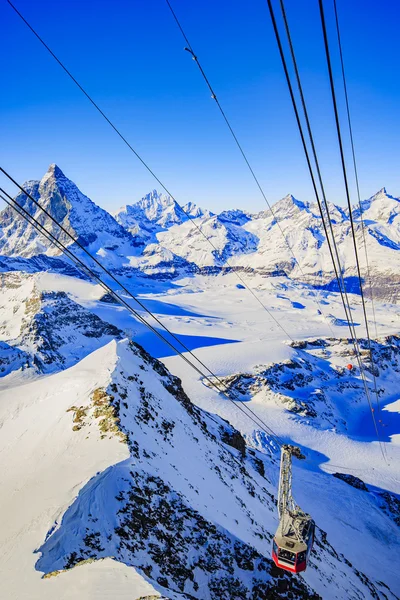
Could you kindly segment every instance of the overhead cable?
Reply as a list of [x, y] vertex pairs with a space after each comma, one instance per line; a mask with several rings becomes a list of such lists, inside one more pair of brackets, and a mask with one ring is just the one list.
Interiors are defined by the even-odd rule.
[[[50, 48], [36, 31], [14, 5], [10, 0], [6, 1], [46, 49], [100, 114], [112, 128], [143, 165], [175, 203], [176, 207], [186, 216], [201, 235], [211, 246], [218, 256], [220, 251], [205, 233], [194, 217], [182, 207], [162, 181], [158, 178], [154, 172], [145, 161], [137, 152], [94, 100]], [[266, 312], [270, 317], [291, 341], [295, 341], [293, 338], [260, 298], [248, 285], [245, 280], [230, 263], [228, 259], [225, 259], [225, 263], [253, 297]]]
[[[330, 243], [321, 202], [319, 196], [304, 134], [290, 77], [273, 7], [271, 0], [267, 0], [272, 23], [289, 91], [305, 155], [322, 221], [339, 289], [341, 290], [340, 278], [344, 287], [341, 297], [346, 316], [349, 315], [347, 320], [359, 367], [365, 392], [370, 409], [377, 437], [384, 460], [386, 460], [382, 447], [380, 436], [375, 418], [368, 387], [365, 377], [364, 368], [361, 359], [359, 347], [354, 325], [351, 314], [351, 310], [344, 284], [340, 262], [335, 240], [332, 228], [332, 242], [335, 248], [336, 256], [338, 263], [337, 268], [332, 248]], [[302, 103], [306, 116], [306, 121], [311, 139], [312, 137], [312, 132], [308, 117], [303, 94], [301, 92]], [[281, 0], [281, 6], [285, 23], [286, 30], [287, 34], [289, 30], [285, 14], [283, 0]], [[289, 45], [291, 48], [292, 58], [296, 65], [294, 50], [289, 37]], [[295, 70], [299, 87], [301, 90], [301, 83], [297, 67], [295, 65]], [[315, 162], [318, 164], [317, 154], [315, 150], [315, 146], [312, 142], [312, 146]], [[327, 214], [329, 220], [329, 207], [325, 197]], [[339, 278], [338, 268], [342, 277]]]
[[[209, 375], [207, 375], [145, 319], [128, 303], [104, 281], [69, 248], [58, 239], [4, 190], [0, 187], [0, 191], [3, 195], [2, 199], [8, 204], [11, 202], [16, 211], [49, 239], [78, 266], [93, 279], [117, 301], [130, 311], [138, 320], [155, 334], [165, 343], [216, 390], [222, 394], [261, 429], [275, 440], [278, 445], [282, 445], [283, 441], [250, 407], [237, 404], [231, 397], [226, 384], [188, 349], [186, 351], [208, 371]], [[72, 235], [59, 224], [39, 203], [39, 207], [78, 247], [82, 248]], [[38, 205], [37, 201], [0, 167], [1, 171], [32, 201]], [[116, 283], [124, 289], [123, 285], [100, 263], [90, 253], [86, 252], [91, 259], [95, 261], [106, 274], [111, 275]], [[161, 324], [168, 334], [179, 341], [169, 329]], [[146, 311], [158, 322], [157, 318], [152, 312]], [[128, 291], [129, 295], [140, 304], [138, 300]], [[222, 390], [216, 382], [223, 386]], [[182, 346], [186, 347], [180, 342]]]
[[376, 369], [371, 344], [367, 313], [360, 266], [358, 252], [353, 213], [350, 197], [350, 192], [342, 137], [334, 79], [327, 31], [326, 22], [323, 4], [323, 0], [319, 0], [319, 4], [321, 21], [328, 72], [332, 102], [334, 110], [335, 122], [340, 154], [345, 189], [351, 227], [353, 244], [362, 304], [364, 321], [367, 335], [369, 352], [373, 375], [375, 392], [378, 408], [380, 409], [379, 399], [375, 376]]
[[[197, 65], [202, 76], [208, 87], [211, 94], [211, 98], [214, 99], [221, 114], [255, 182], [271, 214], [279, 229], [284, 241], [300, 271], [305, 281], [307, 281], [307, 277], [304, 272], [294, 252], [293, 247], [289, 242], [285, 234], [281, 225], [281, 220], [270, 203], [258, 178], [226, 114], [222, 107], [220, 102], [200, 62], [198, 57], [195, 53], [191, 44], [169, 0], [165, 0], [175, 21], [187, 45], [185, 49], [190, 54]], [[332, 328], [322, 309], [321, 304], [315, 292], [314, 297], [320, 312], [324, 317], [332, 334], [334, 333]]]
[[[346, 290], [344, 277], [334, 232], [329, 206], [326, 195], [313, 135], [302, 85], [291, 35], [284, 4], [284, 0], [280, 0], [281, 11], [284, 23], [294, 70], [302, 107], [317, 173], [329, 226], [332, 238], [332, 241], [338, 266], [338, 272], [343, 292], [342, 299], [346, 314], [349, 315], [351, 324], [350, 333], [353, 332], [356, 353], [361, 361], [361, 352], [352, 316], [349, 298]], [[378, 409], [380, 409], [379, 397], [378, 397], [376, 377], [375, 373], [376, 369], [374, 362], [369, 334], [368, 325], [366, 330], [371, 364], [371, 368], [374, 384], [374, 388]], [[346, 305], [344, 304], [343, 295], [346, 301]], [[322, 211], [320, 211], [322, 219], [323, 219]], [[329, 246], [329, 237], [327, 240]]]
[[338, 43], [344, 92], [348, 125], [349, 131], [353, 164], [360, 216], [360, 220], [362, 229], [364, 246], [365, 251], [366, 265], [369, 287], [373, 316], [373, 320], [375, 328], [375, 337], [378, 338], [377, 323], [375, 311], [374, 296], [372, 284], [372, 280], [370, 270], [366, 237], [366, 229], [363, 215], [363, 211], [360, 192], [358, 171], [356, 157], [355, 148], [348, 95], [342, 48], [340, 31], [337, 7], [337, 1], [333, 0], [335, 15], [335, 19]]

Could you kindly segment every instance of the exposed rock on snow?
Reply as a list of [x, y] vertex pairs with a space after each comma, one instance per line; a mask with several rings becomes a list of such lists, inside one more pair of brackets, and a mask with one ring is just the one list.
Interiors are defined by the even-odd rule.
[[400, 527], [400, 500], [399, 496], [387, 491], [383, 491], [376, 494], [379, 498], [381, 502], [380, 503], [382, 510], [391, 517], [396, 524]]
[[333, 473], [333, 476], [337, 478], [342, 480], [353, 487], [360, 490], [367, 491], [368, 491], [368, 489], [364, 482], [360, 479], [359, 478], [349, 474], [341, 473]]
[[[333, 427], [338, 431], [347, 431], [352, 412], [359, 409], [365, 401], [365, 391], [359, 371], [355, 365], [350, 373], [346, 367], [349, 359], [357, 365], [354, 348], [350, 339], [314, 339], [290, 344], [296, 351], [295, 358], [266, 366], [258, 365], [252, 373], [240, 373], [220, 378], [230, 391], [233, 398], [243, 401], [253, 398], [259, 398], [262, 402], [280, 403], [297, 418], [308, 422], [312, 421], [314, 427], [328, 429]], [[373, 372], [377, 380], [378, 398], [382, 398], [386, 389], [391, 390], [396, 388], [398, 375], [400, 371], [400, 336], [389, 336], [372, 342], [373, 365], [372, 364], [367, 340], [359, 339], [362, 363], [369, 376], [367, 384], [375, 406]]]
[[155, 234], [166, 230], [174, 225], [181, 224], [189, 220], [189, 218], [208, 217], [212, 215], [210, 211], [202, 209], [191, 202], [188, 203], [181, 208], [174, 199], [169, 196], [164, 194], [159, 194], [155, 189], [135, 204], [125, 206], [115, 213], [116, 220], [124, 227], [134, 235], [140, 239], [143, 245], [150, 243], [156, 242]]
[[[47, 212], [61, 224], [63, 228], [93, 254], [97, 254], [110, 266], [118, 267], [128, 262], [126, 257], [137, 252], [135, 238], [125, 229], [107, 212], [92, 202], [88, 197], [81, 193], [74, 183], [68, 179], [56, 165], [52, 164], [41, 181], [27, 181], [23, 186]], [[7, 256], [30, 257], [43, 254], [57, 256], [61, 252], [48, 240], [37, 233], [36, 229], [20, 216], [10, 207], [6, 207], [0, 214], [0, 253]], [[17, 202], [43, 225], [62, 243], [70, 247], [73, 241], [53, 221], [24, 194], [20, 192], [16, 198]], [[73, 250], [82, 253], [78, 249]]]
[[333, 473], [333, 477], [340, 479], [349, 485], [361, 491], [370, 492], [375, 498], [379, 506], [385, 513], [391, 517], [396, 524], [400, 527], [400, 499], [397, 495], [387, 491], [373, 490], [369, 490], [365, 483], [359, 478], [353, 475], [344, 473]]
[[0, 274], [14, 271], [18, 271], [28, 273], [35, 273], [45, 271], [83, 279], [87, 279], [87, 275], [65, 259], [40, 254], [28, 258], [24, 258], [15, 256], [11, 257], [4, 255], [0, 256]]
[[[395, 489], [396, 467], [377, 468], [378, 451], [362, 385], [352, 345], [348, 339], [323, 338], [320, 315], [310, 311], [312, 289], [295, 283], [305, 281], [324, 290], [320, 297], [332, 316], [332, 326], [347, 325], [336, 316], [338, 302], [332, 293], [332, 272], [317, 207], [288, 195], [273, 207], [279, 224], [269, 210], [253, 215], [236, 209], [215, 215], [190, 203], [184, 208], [201, 230], [196, 229], [172, 199], [154, 192], [113, 217], [92, 203], [53, 164], [41, 182], [27, 182], [27, 189], [72, 233], [150, 307], [209, 364], [229, 388], [232, 400], [254, 407], [286, 441], [299, 443], [308, 460], [294, 466], [295, 498], [317, 521], [316, 543], [306, 573], [295, 578], [275, 568], [270, 558], [271, 540], [277, 525], [276, 497], [280, 451], [273, 439], [251, 424], [230, 404], [179, 368], [170, 356], [160, 355], [173, 372], [181, 372], [186, 386], [138, 345], [120, 338], [134, 335], [154, 351], [140, 324], [99, 287], [91, 284], [28, 225], [6, 210], [0, 214], [0, 403], [2, 507], [0, 514], [0, 560], [3, 593], [8, 597], [48, 600], [55, 598], [163, 598], [171, 600], [264, 600], [268, 598], [378, 599], [397, 600], [399, 577], [392, 560], [400, 551], [398, 536], [400, 501]], [[399, 201], [382, 190], [363, 205], [375, 297], [398, 298]], [[379, 401], [388, 405], [377, 409], [378, 428], [395, 457], [400, 363], [400, 337], [387, 335], [372, 342], [372, 362], [367, 342], [360, 339], [361, 354], [374, 404], [375, 374]], [[291, 333], [316, 337], [286, 345], [250, 305], [234, 277], [228, 275], [233, 269], [246, 274], [280, 320], [288, 318]], [[348, 285], [355, 283], [348, 212], [332, 204], [332, 215]], [[305, 278], [282, 239], [280, 226], [297, 256]], [[341, 444], [340, 457], [352, 463], [340, 473], [342, 459], [329, 461]], [[393, 311], [383, 322], [385, 327], [398, 313], [377, 303], [378, 312]], [[18, 198], [33, 215], [41, 214], [22, 194]], [[355, 212], [357, 243], [363, 242], [359, 213]], [[53, 230], [53, 226], [43, 214], [40, 218]], [[222, 351], [222, 342], [236, 340]], [[214, 413], [223, 414], [234, 426]], [[349, 458], [355, 449], [359, 458]]]
[[[104, 399], [106, 393], [118, 419], [114, 422], [125, 436], [130, 450], [130, 458], [110, 467], [90, 480], [63, 516], [62, 521], [41, 546], [37, 569], [47, 574], [69, 569], [86, 561], [111, 556], [140, 570], [162, 594], [170, 592], [201, 600], [242, 600], [286, 597], [289, 590], [292, 598], [321, 598], [302, 581], [276, 569], [268, 556], [272, 533], [268, 528], [276, 526], [275, 505], [269, 482], [254, 465], [254, 457], [270, 470], [264, 456], [252, 450], [247, 452], [240, 434], [222, 420], [195, 407], [183, 391], [180, 381], [135, 344], [124, 341], [117, 345], [118, 358], [107, 390], [96, 395]], [[323, 564], [339, 572], [336, 597], [356, 598], [356, 588], [361, 587], [376, 594], [374, 583], [351, 566], [344, 556], [333, 549], [323, 532], [318, 532], [318, 547], [311, 564], [317, 581], [325, 578]], [[89, 419], [90, 408], [83, 418]]]
[[3, 318], [0, 322], [0, 336], [6, 341], [0, 349], [0, 375], [6, 375], [19, 368], [31, 368], [43, 374], [70, 367], [86, 355], [112, 339], [119, 339], [122, 332], [112, 324], [103, 321], [97, 316], [73, 300], [64, 292], [43, 292], [36, 287], [34, 276], [18, 273], [3, 274], [4, 293], [2, 297], [2, 310]]

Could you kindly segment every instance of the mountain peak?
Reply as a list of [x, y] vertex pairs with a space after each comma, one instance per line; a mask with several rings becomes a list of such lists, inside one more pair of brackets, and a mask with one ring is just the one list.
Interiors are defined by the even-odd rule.
[[399, 199], [387, 193], [387, 191], [385, 187], [383, 187], [372, 196], [368, 201], [371, 203], [377, 200], [387, 199], [392, 200], [399, 201]]
[[290, 193], [288, 194], [284, 197], [281, 199], [284, 200], [294, 202], [296, 200], [294, 196]]
[[[121, 266], [122, 248], [133, 256], [137, 250], [136, 240], [106, 211], [97, 205], [79, 190], [75, 183], [70, 180], [55, 163], [52, 163], [41, 180], [29, 183], [27, 191], [40, 203], [40, 208], [36, 206], [20, 191], [19, 201], [24, 203], [31, 214], [40, 217], [52, 231], [53, 219], [62, 225], [61, 241], [66, 245], [70, 245], [75, 237], [83, 247], [89, 246], [92, 253], [98, 253], [107, 264]], [[17, 227], [12, 219], [10, 222], [6, 221], [7, 235], [0, 236], [0, 251], [9, 255], [19, 255], [29, 257], [44, 253], [49, 254], [59, 253], [59, 249], [54, 247], [51, 241], [44, 243], [43, 238], [38, 236], [30, 223], [19, 221]], [[0, 218], [0, 233], [2, 225]], [[42, 208], [47, 214], [43, 215]], [[25, 248], [21, 252], [21, 246]]]
[[55, 163], [49, 164], [49, 166], [47, 171], [40, 181], [40, 188], [42, 192], [50, 185], [52, 188], [54, 184], [58, 187], [61, 182], [63, 187], [68, 184], [72, 186], [76, 187], [64, 174], [62, 170]]
[[49, 176], [53, 176], [56, 178], [65, 178], [65, 176], [61, 169], [59, 168], [57, 164], [53, 163], [51, 164], [50, 164], [46, 173], [44, 177]]
[[277, 202], [274, 206], [274, 210], [280, 210], [288, 214], [286, 215], [288, 216], [292, 215], [293, 210], [308, 211], [309, 209], [309, 203], [301, 201], [297, 199], [291, 194], [287, 194], [286, 196]]

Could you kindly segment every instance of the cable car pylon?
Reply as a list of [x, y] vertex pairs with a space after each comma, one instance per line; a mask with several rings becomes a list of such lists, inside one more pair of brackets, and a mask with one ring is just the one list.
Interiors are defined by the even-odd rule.
[[315, 524], [311, 516], [303, 512], [300, 507], [296, 504], [292, 495], [292, 455], [300, 459], [305, 458], [298, 447], [289, 445], [282, 445], [281, 452], [280, 473], [278, 495], [278, 506], [279, 524], [273, 540], [272, 557], [276, 566], [280, 568], [294, 573], [298, 573], [305, 570], [313, 545], [315, 528]]

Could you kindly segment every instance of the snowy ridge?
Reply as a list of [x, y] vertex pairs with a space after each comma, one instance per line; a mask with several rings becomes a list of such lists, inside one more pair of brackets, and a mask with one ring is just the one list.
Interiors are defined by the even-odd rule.
[[[28, 191], [40, 204], [50, 214], [75, 238], [92, 253], [98, 255], [111, 266], [118, 267], [128, 262], [126, 257], [137, 252], [135, 238], [115, 221], [110, 214], [93, 203], [88, 197], [81, 193], [74, 183], [68, 179], [56, 165], [52, 164], [40, 182], [29, 182], [25, 184]], [[61, 252], [47, 239], [39, 235], [35, 229], [21, 217], [17, 216], [11, 207], [6, 207], [0, 214], [0, 253], [7, 256], [17, 256], [27, 258], [42, 254], [57, 255]], [[68, 246], [72, 244], [71, 239], [63, 232], [21, 191], [16, 198], [19, 204], [33, 216], [63, 243]]]
[[[0, 374], [4, 376], [15, 370], [26, 369], [41, 373], [47, 373], [70, 367], [86, 355], [112, 339], [121, 337], [121, 332], [117, 327], [105, 322], [69, 297], [64, 291], [42, 291], [36, 284], [35, 276], [19, 273], [9, 273], [2, 276], [3, 290], [0, 309], [3, 317], [0, 323], [0, 337], [3, 341], [3, 346], [0, 350]], [[13, 318], [8, 318], [11, 313]]]
[[[171, 227], [167, 232], [158, 234], [157, 238], [161, 245], [176, 253], [180, 257], [202, 269], [209, 267], [223, 267], [231, 257], [237, 254], [248, 254], [254, 252], [258, 245], [258, 238], [253, 234], [244, 230], [236, 225], [222, 221], [216, 216], [202, 219], [201, 231], [193, 227], [192, 223], [188, 222], [178, 227]], [[182, 247], [182, 234], [186, 238]], [[211, 242], [212, 246], [205, 240], [204, 235]]]
[[[293, 357], [282, 362], [277, 362], [271, 365], [257, 365], [253, 373], [240, 373], [227, 376], [222, 378], [226, 386], [245, 401], [250, 397], [259, 397], [264, 402], [272, 402], [283, 406], [296, 419], [311, 424], [314, 428], [331, 429], [343, 433], [354, 433], [354, 422], [358, 421], [357, 412], [365, 405], [365, 392], [351, 339], [328, 339], [303, 340], [289, 345], [295, 349]], [[373, 364], [370, 356], [368, 340], [358, 338], [363, 367], [369, 379], [367, 384], [372, 398], [374, 398], [374, 386], [377, 381], [378, 398], [383, 402], [392, 397], [397, 387], [400, 370], [400, 337], [391, 335], [371, 342]], [[384, 418], [380, 412], [376, 418]]]
[[[265, 549], [270, 545], [276, 520], [271, 472], [276, 471], [276, 461], [270, 462], [261, 454], [247, 447], [241, 435], [225, 422], [196, 408], [182, 390], [179, 380], [171, 376], [162, 364], [152, 358], [139, 347], [124, 341], [98, 351], [112, 356], [111, 378], [107, 387], [96, 387], [86, 400], [67, 408], [70, 432], [83, 445], [94, 438], [106, 441], [115, 437], [129, 448], [130, 457], [104, 470], [89, 481], [38, 550], [41, 555], [36, 564], [37, 569], [49, 575], [73, 567], [85, 561], [111, 556], [140, 570], [159, 591], [169, 596], [169, 592], [203, 600], [259, 598], [272, 593], [276, 598], [285, 597], [288, 588], [296, 598], [320, 598], [301, 580], [276, 571], [270, 558], [265, 558]], [[317, 535], [318, 558], [307, 577], [317, 589], [323, 589], [328, 569], [336, 571], [330, 598], [356, 598], [359, 589], [365, 587], [365, 594], [374, 593], [374, 584], [350, 565], [344, 556], [337, 553], [321, 530]], [[322, 559], [325, 566], [321, 571], [318, 565]]]
[[191, 202], [184, 205], [182, 210], [175, 200], [168, 195], [164, 194], [160, 194], [155, 190], [145, 196], [138, 202], [134, 204], [125, 206], [115, 213], [115, 217], [118, 222], [134, 235], [139, 237], [143, 244], [156, 242], [155, 234], [166, 230], [174, 225], [179, 225], [187, 221], [189, 217], [194, 218], [211, 216], [210, 211], [205, 211]]
[[4, 256], [0, 256], [0, 273], [5, 273], [13, 271], [18, 271], [28, 273], [33, 273], [46, 271], [83, 279], [87, 279], [88, 276], [82, 271], [78, 270], [77, 267], [62, 258], [48, 256], [43, 254], [39, 254], [28, 258]]
[[[273, 212], [266, 210], [253, 214], [235, 209], [216, 215], [189, 202], [181, 209], [171, 197], [153, 190], [139, 201], [120, 209], [114, 218], [83, 195], [56, 165], [51, 165], [41, 182], [29, 181], [26, 185], [32, 195], [76, 237], [109, 268], [122, 275], [156, 278], [176, 278], [188, 273], [225, 273], [232, 269], [266, 277], [283, 273], [295, 281], [314, 286], [333, 286], [335, 277], [318, 208], [315, 204], [297, 199], [290, 194], [273, 205]], [[400, 200], [390, 195], [383, 188], [362, 205], [373, 292], [374, 296], [395, 303], [399, 301], [400, 265]], [[29, 225], [14, 215], [11, 208], [6, 208], [0, 215], [0, 253], [6, 256], [43, 259], [41, 255], [58, 255], [58, 251]], [[348, 210], [330, 203], [331, 217], [345, 278], [350, 281], [357, 275]], [[364, 241], [359, 208], [354, 208], [356, 237], [362, 273], [368, 288]], [[18, 194], [18, 200], [54, 233], [60, 233], [23, 194]], [[70, 243], [65, 234], [60, 234], [61, 242]], [[196, 220], [196, 227], [189, 219], [187, 215]]]

